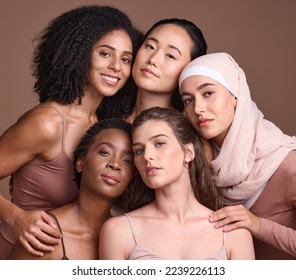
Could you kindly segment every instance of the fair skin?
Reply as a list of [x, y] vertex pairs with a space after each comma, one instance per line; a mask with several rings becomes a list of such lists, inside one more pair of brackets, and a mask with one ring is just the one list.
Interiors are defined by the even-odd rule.
[[[188, 170], [188, 164], [195, 156], [192, 144], [181, 146], [170, 127], [163, 121], [150, 120], [135, 129], [133, 136], [133, 148], [135, 156], [135, 164], [146, 185], [155, 190], [155, 201], [147, 205], [129, 213], [133, 223], [134, 231], [141, 246], [156, 255], [166, 259], [202, 259], [218, 251], [223, 245], [223, 231], [212, 227], [208, 220], [208, 216], [212, 211], [197, 201], [192, 191], [192, 187]], [[102, 227], [100, 239], [100, 259], [127, 259], [133, 249], [135, 244], [127, 218], [122, 216], [109, 219]], [[227, 235], [226, 251], [229, 259], [254, 259], [254, 252], [250, 233], [245, 230], [237, 230]], [[238, 242], [242, 246], [237, 246]]]
[[[97, 121], [96, 110], [104, 96], [110, 96], [116, 93], [124, 84], [128, 78], [131, 70], [132, 48], [132, 43], [126, 32], [117, 30], [107, 34], [97, 42], [94, 48], [92, 58], [92, 67], [81, 106], [76, 99], [72, 104], [63, 105], [49, 100], [43, 103], [56, 108], [63, 116], [65, 123], [64, 149], [70, 159], [76, 146], [87, 129]], [[4, 178], [10, 175], [27, 163], [39, 163], [51, 161], [60, 153], [63, 130], [63, 121], [56, 111], [47, 107], [36, 107], [26, 113], [0, 137], [0, 156], [2, 160], [0, 164], [0, 179]], [[61, 236], [54, 222], [53, 218], [43, 211], [25, 211], [0, 195], [0, 218], [14, 228], [17, 237], [28, 252], [40, 256], [45, 252], [49, 252], [54, 249], [52, 245], [58, 244]]]
[[[132, 70], [132, 76], [138, 88], [135, 108], [131, 115], [126, 118], [128, 122], [132, 123], [136, 117], [140, 113], [144, 110], [156, 106], [167, 108], [172, 108], [171, 100], [173, 93], [177, 90], [179, 76], [184, 67], [191, 61], [191, 48], [194, 46], [192, 40], [185, 29], [175, 24], [163, 24], [153, 30], [142, 44], [137, 53], [135, 61]], [[213, 157], [212, 149], [206, 141], [204, 141], [207, 157], [210, 161]]]
[[213, 139], [218, 146], [221, 147], [234, 117], [235, 109], [237, 100], [228, 90], [219, 83], [209, 77], [203, 76], [191, 76], [184, 80], [181, 86], [181, 95], [185, 108], [186, 115], [195, 128], [204, 139]]
[[[181, 96], [185, 106], [185, 111], [186, 115], [197, 131], [203, 138], [208, 140], [212, 139], [218, 147], [221, 147], [232, 123], [234, 116], [237, 100], [226, 88], [216, 81], [208, 77], [197, 75], [186, 78], [182, 83], [180, 90]], [[243, 228], [248, 229], [254, 236], [258, 233], [261, 220], [242, 205], [237, 205], [235, 206], [228, 206], [220, 209], [214, 212], [209, 215], [209, 221], [215, 223], [214, 228], [223, 228], [223, 230], [228, 232], [236, 229]]]
[[151, 32], [138, 51], [136, 57], [132, 70], [133, 77], [138, 87], [136, 105], [133, 113], [126, 118], [131, 124], [136, 116], [145, 109], [157, 106], [167, 108], [172, 107], [171, 102], [171, 98], [177, 87], [178, 78], [182, 70], [191, 59], [190, 54], [190, 50], [193, 44], [190, 37], [182, 27], [172, 24], [165, 24], [156, 28]]
[[[100, 229], [102, 225], [110, 216], [110, 210], [114, 199], [124, 192], [133, 175], [134, 171], [133, 155], [130, 138], [125, 132], [119, 129], [106, 129], [98, 133], [94, 142], [90, 147], [85, 157], [79, 158], [76, 165], [76, 170], [81, 173], [81, 177], [80, 190], [78, 199], [74, 202], [51, 211], [57, 218], [61, 226], [63, 233], [63, 240], [65, 245], [67, 257], [72, 260], [85, 259], [98, 259], [98, 254], [97, 249]], [[57, 260], [62, 258], [63, 253], [61, 244], [55, 246], [55, 250], [50, 253], [46, 253], [40, 258], [29, 253], [17, 242], [9, 256], [9, 259], [36, 259]]]

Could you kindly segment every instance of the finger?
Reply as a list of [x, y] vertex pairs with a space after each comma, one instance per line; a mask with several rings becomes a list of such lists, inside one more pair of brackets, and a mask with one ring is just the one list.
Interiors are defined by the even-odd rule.
[[39, 251], [33, 248], [30, 243], [24, 240], [25, 239], [20, 239], [20, 242], [27, 252], [28, 251], [30, 254], [41, 257], [45, 254], [41, 251]]
[[228, 215], [224, 210], [223, 212], [217, 213], [216, 212], [211, 214], [210, 213], [209, 220], [211, 222], [216, 222], [224, 220], [226, 217], [227, 219], [227, 215]]
[[[39, 245], [38, 246], [40, 246], [39, 243], [43, 245], [49, 246], [52, 245], [56, 245], [60, 243], [61, 239], [61, 235], [62, 234], [58, 233], [60, 235], [56, 236], [52, 235], [54, 234], [49, 234], [45, 232], [41, 231], [40, 231], [33, 236], [33, 241], [31, 238], [30, 242], [34, 241], [34, 246], [34, 247], [36, 246], [35, 244]], [[36, 243], [36, 239], [39, 242], [37, 243]], [[49, 229], [52, 229], [50, 226]], [[36, 247], [38, 248], [40, 247]], [[42, 247], [43, 249], [43, 246]]]
[[221, 220], [217, 220], [219, 221], [215, 223], [214, 226], [215, 228], [219, 228], [227, 226], [234, 223], [240, 222], [240, 219], [236, 219], [232, 217], [227, 217]]
[[[37, 225], [40, 230], [39, 230], [36, 232], [31, 231], [33, 234], [34, 235], [43, 241], [46, 242], [42, 236], [45, 236], [39, 233], [45, 233], [45, 235], [48, 235], [54, 238], [55, 239], [60, 239], [62, 235], [56, 223], [56, 222], [51, 216], [44, 212], [44, 214], [42, 214], [42, 219], [38, 221], [38, 223]], [[53, 239], [50, 239], [49, 242], [55, 242], [52, 244], [57, 244], [56, 241], [50, 241]], [[38, 236], [35, 235], [37, 234]]]
[[[58, 239], [59, 241], [62, 236], [62, 235], [59, 229], [58, 228], [54, 228], [46, 223], [43, 222], [40, 226], [40, 231], [36, 232], [35, 235], [35, 236], [39, 238], [41, 240], [46, 243], [50, 242], [53, 244], [58, 244], [57, 241]], [[38, 236], [36, 236], [37, 233]], [[52, 243], [53, 241], [54, 243]]]
[[29, 244], [31, 248], [32, 252], [41, 252], [42, 256], [44, 252], [50, 252], [54, 251], [54, 247], [51, 246], [47, 244], [45, 244], [41, 242], [36, 238], [35, 237], [30, 240]]
[[40, 238], [47, 240], [48, 242], [49, 243], [45, 243], [40, 239], [35, 236], [36, 235], [30, 234], [25, 236], [25, 238], [21, 238], [20, 240], [27, 250], [31, 253], [36, 254], [40, 254], [40, 252], [43, 256], [43, 252], [52, 252], [54, 249], [53, 245], [59, 244], [60, 240], [60, 239], [53, 238], [41, 232], [37, 235], [42, 237]]
[[57, 229], [58, 228], [56, 224], [56, 222], [53, 217], [48, 214], [44, 212], [42, 215], [42, 219], [49, 225], [55, 229]]
[[235, 223], [229, 224], [224, 226], [223, 230], [224, 232], [228, 232], [241, 228], [245, 228], [242, 222], [237, 222]]

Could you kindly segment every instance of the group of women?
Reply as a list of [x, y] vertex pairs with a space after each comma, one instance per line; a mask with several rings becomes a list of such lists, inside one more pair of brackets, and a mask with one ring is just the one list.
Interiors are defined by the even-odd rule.
[[283, 134], [280, 129], [266, 120], [251, 98], [244, 72], [230, 55], [225, 53], [207, 54], [207, 44], [200, 29], [190, 21], [176, 18], [161, 20], [152, 26], [145, 35], [135, 27], [124, 13], [112, 7], [95, 5], [80, 7], [69, 11], [54, 19], [42, 32], [33, 58], [34, 74], [36, 81], [34, 89], [39, 96], [40, 104], [27, 112], [0, 137], [0, 178], [11, 176], [11, 201], [0, 196], [0, 258], [5, 259], [264, 259], [296, 259], [296, 150], [296, 139]]

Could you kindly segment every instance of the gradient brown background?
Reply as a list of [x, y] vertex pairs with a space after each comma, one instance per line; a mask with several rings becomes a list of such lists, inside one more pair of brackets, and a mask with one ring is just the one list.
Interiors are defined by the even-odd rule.
[[[45, 25], [52, 19], [67, 10], [86, 4], [104, 4], [114, 6], [126, 12], [137, 26], [145, 31], [155, 22], [160, 19], [174, 17], [185, 18], [194, 22], [201, 28], [209, 45], [208, 52], [226, 51], [231, 54], [245, 70], [253, 99], [266, 117], [282, 129], [286, 134], [295, 135], [296, 105], [295, 85], [296, 79], [295, 71], [296, 59], [296, 22], [295, 18], [296, 6], [296, 0], [160, 0], [124, 0], [94, 1], [72, 0], [63, 1], [57, 0], [42, 1], [38, 0], [0, 0], [0, 84], [1, 88], [0, 111], [0, 135], [15, 122], [20, 115], [38, 103], [32, 89], [34, 81], [31, 76], [30, 67], [33, 45], [32, 40]], [[0, 180], [0, 192], [7, 196], [8, 190], [8, 179]]]

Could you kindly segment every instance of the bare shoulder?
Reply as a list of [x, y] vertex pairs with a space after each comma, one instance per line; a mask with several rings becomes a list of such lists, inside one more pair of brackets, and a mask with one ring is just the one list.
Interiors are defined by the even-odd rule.
[[128, 221], [126, 216], [121, 215], [121, 216], [112, 217], [105, 222], [102, 227], [100, 232], [99, 243], [99, 253], [100, 259], [120, 259], [122, 260], [127, 259], [134, 245], [134, 243], [131, 231], [129, 227]]
[[251, 235], [250, 231], [244, 228], [238, 228], [240, 229], [236, 229], [229, 232], [227, 232], [228, 238], [232, 240], [241, 240], [242, 238], [247, 239], [252, 239], [252, 235]]
[[227, 233], [227, 248], [228, 256], [230, 256], [230, 259], [245, 260], [251, 260], [255, 259], [254, 247], [253, 240], [251, 233], [247, 229], [243, 228], [239, 228]]
[[9, 159], [0, 164], [0, 177], [3, 178], [14, 172], [23, 165], [36, 159], [37, 160], [45, 161], [52, 160], [57, 155], [61, 148], [61, 141], [63, 130], [63, 119], [56, 110], [46, 106], [37, 107], [37, 106], [27, 112], [17, 120], [17, 122], [7, 129], [0, 137], [0, 154], [2, 159]]
[[128, 225], [128, 221], [126, 216], [124, 215], [120, 215], [118, 216], [112, 217], [107, 220], [103, 225], [101, 231], [105, 231], [117, 233], [122, 230], [126, 229]]
[[20, 117], [16, 124], [19, 126], [24, 127], [28, 130], [33, 130], [40, 135], [44, 135], [46, 139], [48, 139], [55, 135], [62, 129], [63, 123], [63, 119], [59, 112], [51, 107], [47, 106], [37, 106], [32, 109], [24, 114], [24, 115]]

